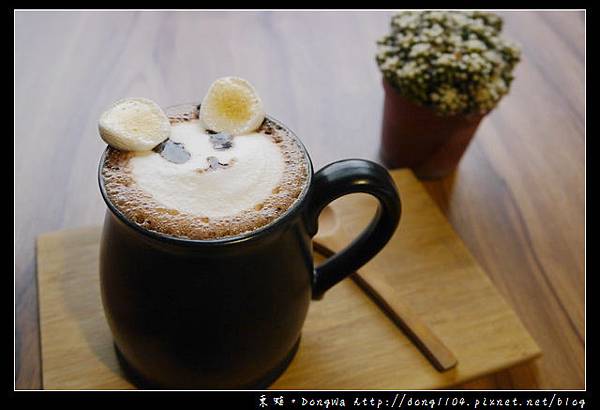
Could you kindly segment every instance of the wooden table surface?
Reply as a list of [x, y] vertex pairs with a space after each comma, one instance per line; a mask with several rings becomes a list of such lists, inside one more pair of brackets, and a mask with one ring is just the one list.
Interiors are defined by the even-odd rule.
[[[379, 71], [374, 61], [376, 39], [386, 33], [392, 11], [317, 12], [35, 12], [17, 11], [15, 17], [15, 376], [16, 389], [41, 388], [39, 333], [34, 240], [39, 233], [71, 227], [101, 224], [105, 208], [96, 183], [97, 164], [104, 145], [97, 135], [97, 120], [101, 112], [116, 99], [129, 96], [146, 96], [164, 106], [201, 99], [210, 83], [219, 76], [236, 75], [249, 79], [258, 89], [269, 113], [295, 130], [310, 151], [316, 169], [340, 158], [357, 157], [377, 160], [383, 96]], [[542, 348], [545, 356], [533, 362], [480, 379], [461, 387], [472, 388], [585, 388], [585, 181], [584, 12], [501, 12], [505, 20], [505, 35], [523, 45], [523, 60], [516, 70], [511, 92], [483, 122], [457, 171], [445, 180], [425, 183], [428, 190], [466, 244]]]

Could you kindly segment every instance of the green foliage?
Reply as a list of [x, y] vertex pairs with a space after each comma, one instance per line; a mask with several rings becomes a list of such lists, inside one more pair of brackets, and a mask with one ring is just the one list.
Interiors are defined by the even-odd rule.
[[476, 113], [485, 113], [492, 109], [508, 91], [513, 78], [513, 69], [520, 59], [520, 50], [518, 46], [500, 37], [502, 19], [493, 13], [476, 11], [404, 11], [393, 16], [391, 22], [391, 32], [378, 41], [377, 63], [384, 77], [406, 97], [422, 105], [428, 106], [445, 115]]

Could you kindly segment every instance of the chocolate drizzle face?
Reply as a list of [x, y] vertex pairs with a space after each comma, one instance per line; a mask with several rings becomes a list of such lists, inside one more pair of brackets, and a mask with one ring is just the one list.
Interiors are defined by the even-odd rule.
[[[272, 190], [272, 193], [254, 207], [234, 216], [212, 217], [187, 213], [177, 209], [166, 208], [137, 184], [130, 162], [133, 157], [130, 153], [109, 148], [102, 170], [102, 176], [109, 199], [129, 220], [149, 230], [177, 237], [201, 240], [223, 238], [253, 231], [280, 217], [282, 213], [295, 203], [307, 185], [309, 167], [303, 150], [292, 133], [267, 118], [258, 131], [272, 139], [273, 143], [278, 144], [285, 160], [285, 168], [280, 184]], [[229, 151], [215, 151], [189, 159], [185, 164], [193, 164], [189, 161], [199, 160], [190, 168], [201, 178], [203, 174], [233, 169], [239, 165], [234, 155], [223, 155], [220, 164], [218, 158], [206, 159], [210, 155], [222, 157], [218, 154], [233, 154], [236, 148], [234, 135], [234, 144]], [[198, 121], [198, 113], [195, 107], [186, 105], [186, 110], [171, 110], [168, 115], [173, 124]], [[171, 141], [167, 141], [153, 150], [159, 154], [167, 144], [172, 148], [188, 148], [176, 145]], [[173, 160], [178, 161], [166, 152], [162, 154]], [[209, 141], [204, 140], [205, 147], [212, 147]], [[206, 129], [205, 134], [219, 134]], [[179, 160], [185, 159], [187, 155]]]
[[215, 150], [226, 150], [232, 147], [233, 143], [233, 136], [230, 134], [222, 132], [218, 133], [209, 135], [209, 140]]
[[187, 150], [186, 152], [184, 145], [181, 143], [174, 142], [168, 139], [163, 142], [154, 148], [153, 151], [158, 153], [162, 157], [168, 161], [177, 164], [182, 164], [186, 162], [190, 159], [191, 155]]

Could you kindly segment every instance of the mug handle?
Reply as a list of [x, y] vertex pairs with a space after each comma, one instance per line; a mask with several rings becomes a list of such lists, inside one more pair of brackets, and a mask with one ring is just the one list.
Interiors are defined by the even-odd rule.
[[357, 270], [376, 255], [387, 243], [397, 228], [401, 213], [401, 204], [399, 194], [391, 177], [385, 168], [371, 161], [359, 159], [347, 159], [329, 164], [315, 174], [306, 211], [306, 217], [308, 232], [311, 237], [317, 234], [318, 226], [318, 218], [323, 208], [336, 199], [349, 193], [367, 193], [378, 199], [379, 203], [377, 211], [373, 219], [358, 237], [345, 248], [332, 256], [314, 270], [312, 289], [312, 298], [316, 300], [321, 299], [327, 290], [346, 277]]

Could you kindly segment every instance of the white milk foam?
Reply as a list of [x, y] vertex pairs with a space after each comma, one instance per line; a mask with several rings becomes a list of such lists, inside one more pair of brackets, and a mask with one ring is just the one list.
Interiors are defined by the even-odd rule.
[[[291, 132], [268, 118], [254, 134], [233, 137], [232, 147], [222, 150], [216, 150], [211, 143], [209, 135], [200, 124], [197, 107], [178, 106], [173, 113], [168, 114], [172, 125], [171, 140], [182, 145], [191, 155], [187, 162], [177, 164], [170, 162], [155, 152], [127, 152], [109, 147], [102, 168], [103, 183], [109, 200], [128, 219], [145, 229], [177, 237], [201, 240], [224, 238], [250, 232], [268, 224], [279, 217], [294, 204], [307, 186], [309, 167], [304, 150]], [[216, 157], [224, 168], [211, 159], [212, 166], [209, 170], [207, 157]]]
[[[157, 202], [169, 208], [189, 214], [214, 218], [232, 216], [261, 204], [270, 195], [280, 182], [284, 171], [284, 160], [282, 152], [269, 136], [259, 133], [248, 134], [234, 137], [232, 147], [225, 150], [215, 150], [199, 120], [172, 124], [170, 140], [181, 143], [192, 157], [183, 164], [172, 163], [155, 152], [136, 153], [130, 160], [131, 174], [140, 189], [151, 195]], [[223, 168], [209, 169], [208, 157], [217, 157], [220, 164], [230, 164]]]

